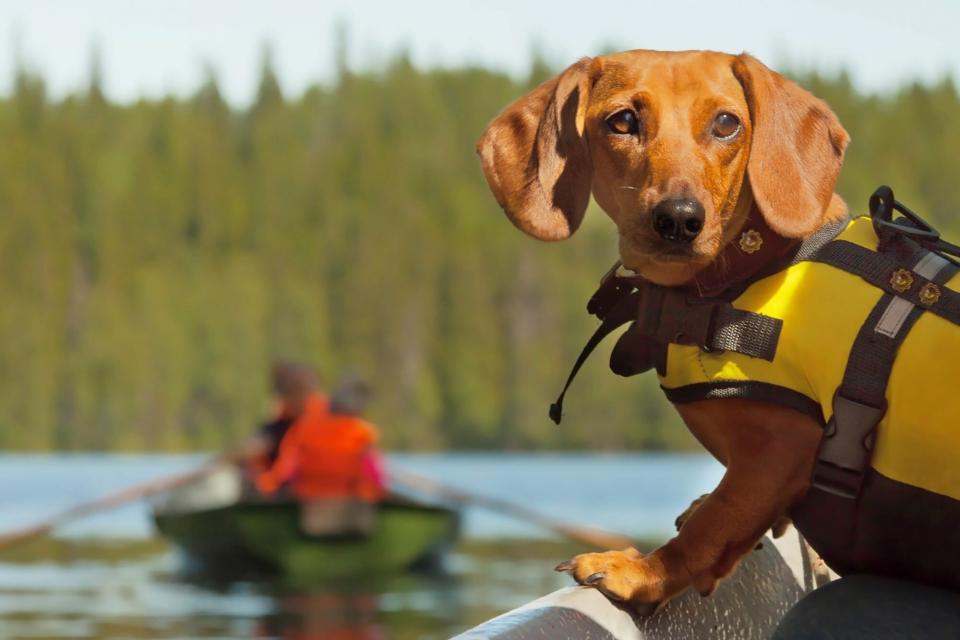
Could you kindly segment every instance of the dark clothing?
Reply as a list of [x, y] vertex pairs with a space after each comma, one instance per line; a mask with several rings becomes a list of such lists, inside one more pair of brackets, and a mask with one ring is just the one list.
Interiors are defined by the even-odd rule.
[[279, 454], [281, 442], [295, 421], [295, 417], [281, 417], [265, 424], [259, 429], [259, 435], [265, 438], [270, 442], [269, 447], [264, 455], [265, 465], [268, 468], [273, 465]]
[[851, 575], [820, 588], [798, 602], [784, 617], [773, 636], [774, 640], [905, 640], [914, 638], [928, 640], [953, 640], [960, 637], [960, 593], [887, 578], [867, 575]]

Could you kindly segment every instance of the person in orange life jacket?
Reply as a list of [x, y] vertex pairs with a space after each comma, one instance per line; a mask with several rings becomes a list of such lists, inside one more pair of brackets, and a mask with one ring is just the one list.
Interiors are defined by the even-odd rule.
[[354, 498], [372, 502], [380, 500], [385, 494], [385, 476], [381, 457], [376, 448], [378, 437], [377, 429], [362, 418], [371, 394], [370, 388], [362, 379], [351, 377], [341, 383], [331, 397], [328, 411], [321, 411], [319, 406], [308, 404], [302, 416], [296, 420], [281, 445], [279, 455], [273, 466], [258, 478], [257, 486], [264, 494], [271, 494], [288, 484], [294, 495], [300, 498], [316, 499], [329, 498]]
[[255, 477], [271, 467], [278, 457], [282, 440], [299, 417], [304, 414], [308, 406], [313, 407], [314, 412], [326, 412], [329, 400], [318, 389], [317, 376], [312, 368], [304, 364], [282, 361], [278, 361], [271, 368], [271, 384], [276, 406], [273, 419], [262, 425], [248, 443], [245, 449], [245, 457], [250, 473]]

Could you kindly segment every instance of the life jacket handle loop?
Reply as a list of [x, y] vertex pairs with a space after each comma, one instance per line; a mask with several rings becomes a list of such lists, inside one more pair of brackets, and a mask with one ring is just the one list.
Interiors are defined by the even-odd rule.
[[[869, 198], [869, 209], [876, 233], [881, 240], [888, 238], [892, 235], [902, 235], [908, 237], [927, 249], [935, 252], [956, 265], [960, 266], [954, 258], [960, 258], [960, 247], [942, 239], [939, 231], [915, 212], [895, 199], [892, 189], [886, 185], [882, 185]], [[905, 218], [893, 219], [893, 211], [899, 212]]]

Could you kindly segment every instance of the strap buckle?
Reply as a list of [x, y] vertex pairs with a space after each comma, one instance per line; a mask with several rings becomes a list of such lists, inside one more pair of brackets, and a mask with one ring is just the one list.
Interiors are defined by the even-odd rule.
[[833, 399], [833, 414], [825, 429], [813, 475], [812, 485], [824, 491], [854, 500], [859, 493], [865, 473], [870, 463], [873, 451], [875, 430], [886, 412], [886, 403], [877, 407], [854, 400], [844, 395], [838, 390]]

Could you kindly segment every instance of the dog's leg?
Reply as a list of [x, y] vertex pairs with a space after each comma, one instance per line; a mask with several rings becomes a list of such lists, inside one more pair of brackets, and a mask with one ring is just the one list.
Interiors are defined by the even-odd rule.
[[634, 604], [659, 603], [692, 586], [705, 595], [712, 592], [719, 580], [730, 573], [742, 557], [806, 490], [821, 434], [818, 422], [803, 414], [771, 404], [730, 399], [705, 401], [678, 406], [681, 415], [700, 440], [728, 467], [719, 486], [690, 512], [678, 535], [660, 548], [645, 557], [634, 549], [580, 555], [558, 566], [558, 570], [569, 571], [579, 583], [595, 587], [613, 599]]
[[676, 518], [674, 523], [677, 531], [681, 530], [684, 524], [695, 510], [711, 494], [703, 494], [697, 498]]
[[782, 536], [787, 532], [792, 523], [791, 519], [788, 515], [784, 514], [777, 519], [771, 527], [771, 534], [774, 539], [780, 538]]
[[[693, 512], [710, 494], [703, 494], [694, 500], [675, 520], [676, 531], [680, 531], [684, 524]], [[792, 522], [789, 516], [785, 514], [779, 517], [769, 529], [773, 538], [778, 538], [785, 534]], [[756, 549], [762, 548], [762, 542], [756, 545]]]

